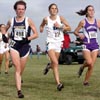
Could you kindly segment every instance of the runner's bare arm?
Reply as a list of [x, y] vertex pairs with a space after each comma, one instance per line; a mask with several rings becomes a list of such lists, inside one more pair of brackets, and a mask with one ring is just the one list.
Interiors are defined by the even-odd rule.
[[84, 24], [84, 20], [83, 20], [81, 21], [80, 21], [77, 27], [74, 32], [74, 33], [77, 37], [79, 34], [80, 29], [82, 28]]
[[38, 33], [35, 25], [34, 26], [34, 22], [30, 19], [28, 19], [29, 25], [31, 27], [33, 34], [27, 38], [29, 39], [27, 40], [31, 40], [34, 39], [38, 37]]
[[7, 23], [6, 27], [6, 31], [8, 31], [9, 27], [10, 29], [11, 23], [11, 18]]
[[65, 31], [71, 31], [71, 28], [69, 24], [63, 16], [60, 16], [61, 22], [62, 23], [64, 24], [63, 29]]
[[44, 29], [44, 27], [47, 23], [47, 18], [45, 17], [42, 22], [40, 26], [40, 32], [42, 33]]
[[97, 24], [100, 31], [100, 20], [97, 20]]

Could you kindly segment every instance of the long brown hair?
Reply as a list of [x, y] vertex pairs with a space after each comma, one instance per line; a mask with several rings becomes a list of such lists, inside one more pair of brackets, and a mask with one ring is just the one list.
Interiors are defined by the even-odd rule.
[[80, 11], [76, 12], [78, 15], [82, 16], [86, 15], [87, 18], [87, 16], [88, 8], [91, 7], [95, 8], [91, 5], [89, 5], [83, 10], [81, 9]]

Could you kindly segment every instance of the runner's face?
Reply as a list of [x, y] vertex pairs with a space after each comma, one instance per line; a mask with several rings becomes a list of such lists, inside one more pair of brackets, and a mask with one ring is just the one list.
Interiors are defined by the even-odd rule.
[[94, 15], [95, 12], [93, 7], [89, 7], [87, 13], [89, 18], [90, 16], [91, 18], [95, 16]]
[[23, 5], [17, 5], [16, 13], [18, 15], [16, 16], [23, 17], [25, 13], [25, 6]]
[[49, 11], [51, 15], [57, 15], [58, 11], [58, 8], [54, 5], [52, 5]]

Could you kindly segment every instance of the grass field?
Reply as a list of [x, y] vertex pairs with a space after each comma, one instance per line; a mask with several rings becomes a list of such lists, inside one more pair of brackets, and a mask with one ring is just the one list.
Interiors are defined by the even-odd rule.
[[[59, 68], [60, 78], [62, 82], [63, 82], [65, 87], [64, 88], [61, 92], [57, 91], [55, 81], [52, 73], [52, 69], [48, 74], [49, 75], [43, 75], [43, 70], [48, 61], [45, 55], [44, 56], [42, 55], [38, 61], [37, 57], [34, 55], [33, 54], [33, 58], [28, 60], [28, 62], [25, 69], [23, 76], [24, 83], [22, 85], [22, 90], [25, 97], [23, 100], [100, 100], [100, 58], [97, 59], [94, 70], [92, 76], [90, 80], [90, 86], [85, 87], [82, 83], [83, 81], [86, 70], [86, 68], [82, 75], [79, 79], [77, 76], [77, 72], [79, 68], [80, 65], [76, 64], [78, 63], [73, 63], [73, 65], [60, 65]], [[0, 100], [18, 100], [17, 95], [14, 78], [14, 67], [11, 67], [9, 71], [9, 75], [5, 75], [4, 73], [4, 69], [3, 67], [2, 72], [0, 76]]]

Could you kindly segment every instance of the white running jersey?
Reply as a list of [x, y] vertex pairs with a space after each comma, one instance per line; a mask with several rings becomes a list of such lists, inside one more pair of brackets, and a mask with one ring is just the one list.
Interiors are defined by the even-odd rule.
[[0, 31], [0, 49], [5, 46], [5, 44], [2, 39], [2, 33]]
[[[9, 44], [4, 42], [3, 43], [2, 37], [2, 33], [0, 31], [0, 54], [2, 54], [7, 51], [9, 50]], [[8, 35], [9, 34], [5, 34], [7, 38]], [[6, 45], [6, 49], [5, 47]]]
[[63, 33], [61, 29], [54, 28], [54, 23], [56, 23], [56, 22], [61, 25], [62, 25], [61, 22], [60, 18], [61, 17], [57, 16], [56, 20], [51, 20], [49, 16], [47, 18], [47, 22], [48, 22], [46, 26], [47, 36], [47, 42], [59, 42], [64, 40], [64, 38]]

